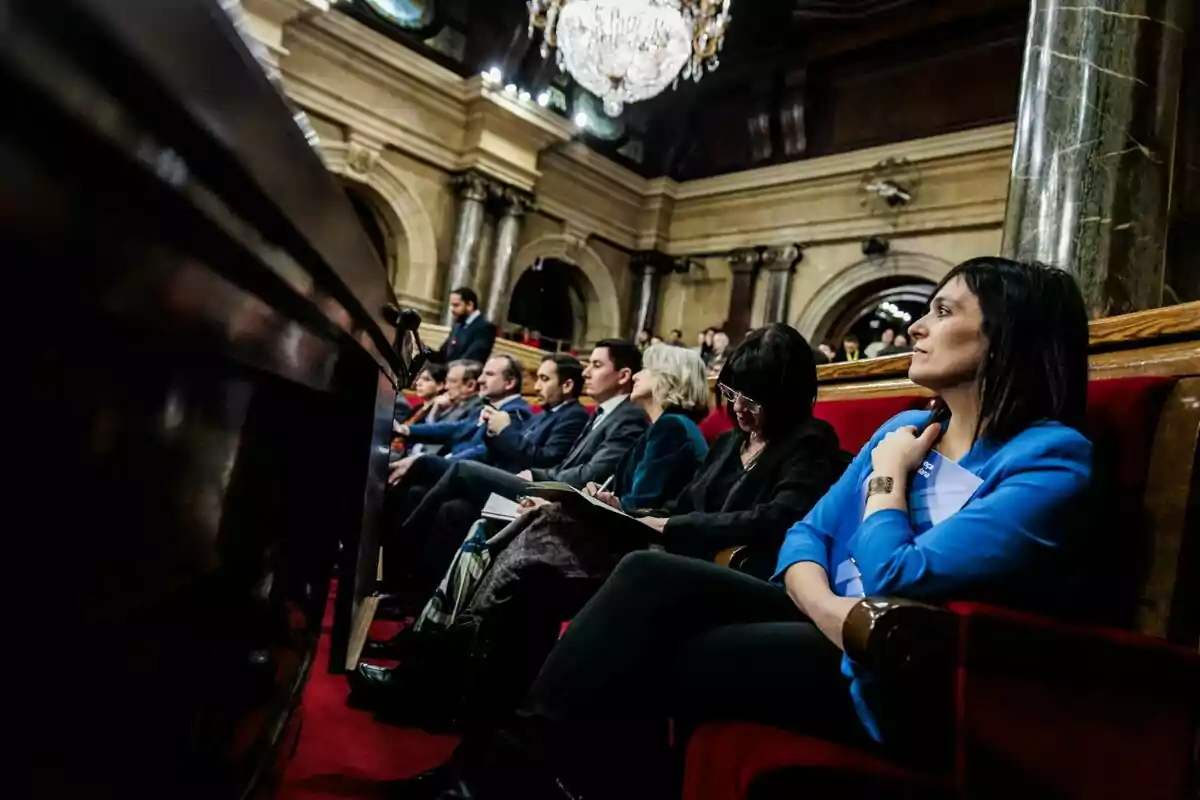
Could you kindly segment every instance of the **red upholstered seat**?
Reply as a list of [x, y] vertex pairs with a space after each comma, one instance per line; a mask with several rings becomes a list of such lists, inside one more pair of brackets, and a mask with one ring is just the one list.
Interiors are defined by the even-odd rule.
[[[951, 790], [955, 796], [1156, 797], [1186, 796], [1200, 695], [1200, 655], [1157, 639], [1109, 627], [1064, 623], [1035, 615], [970, 604], [951, 604], [953, 642], [942, 641], [943, 668], [949, 677], [955, 743], [948, 756], [952, 765], [936, 775], [914, 772], [875, 754], [749, 723], [715, 723], [700, 727], [687, 746], [684, 800], [743, 800], [753, 790], [755, 798], [818, 796], [855, 797], [934, 797]], [[1153, 377], [1091, 382], [1086, 426], [1095, 446], [1099, 498], [1105, 502], [1102, 528], [1132, 546], [1121, 564], [1126, 573], [1139, 569], [1140, 522], [1148, 463], [1163, 402], [1175, 380]], [[911, 405], [913, 398], [882, 398], [817, 404], [817, 415], [837, 426], [844, 448], [863, 445], [880, 422]], [[832, 775], [846, 778], [841, 790], [829, 790]], [[1136, 597], [1112, 592], [1129, 607]], [[897, 628], [898, 642], [915, 633]]]
[[723, 434], [733, 429], [733, 423], [725, 409], [718, 407], [714, 407], [698, 426], [706, 442], [710, 445]]
[[866, 444], [882, 424], [903, 411], [926, 407], [930, 399], [916, 394], [847, 400], [830, 400], [817, 402], [813, 409], [813, 416], [828, 422], [837, 432], [841, 449], [855, 454]]

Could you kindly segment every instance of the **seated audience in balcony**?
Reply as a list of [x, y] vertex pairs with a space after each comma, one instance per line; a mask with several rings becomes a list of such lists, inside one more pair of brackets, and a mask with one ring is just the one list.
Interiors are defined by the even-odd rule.
[[857, 336], [853, 334], [848, 334], [843, 337], [842, 346], [835, 360], [839, 362], [854, 362], [860, 360], [863, 356], [859, 348], [859, 340]]
[[471, 360], [483, 363], [490, 357], [496, 336], [496, 326], [484, 318], [479, 308], [478, 297], [474, 291], [467, 287], [460, 287], [453, 290], [450, 295], [449, 304], [454, 320], [451, 330], [440, 348], [431, 354], [430, 359], [436, 363], [447, 363], [457, 360]]
[[480, 415], [487, 427], [483, 441], [488, 453], [485, 462], [510, 472], [554, 466], [564, 459], [589, 421], [589, 414], [579, 401], [584, 384], [582, 364], [577, 359], [564, 355], [547, 355], [541, 363], [536, 374], [536, 394], [543, 411], [523, 424], [506, 411], [485, 407]]
[[724, 366], [727, 357], [729, 353], [730, 343], [729, 336], [724, 331], [718, 330], [713, 334], [713, 350], [708, 362], [710, 373], [719, 373]]
[[672, 329], [669, 333], [670, 337], [667, 344], [677, 347], [686, 347], [683, 337], [683, 331], [680, 329]]
[[912, 352], [912, 347], [910, 347], [907, 337], [903, 334], [899, 334], [894, 337], [892, 344], [882, 350], [879, 355], [884, 356], [894, 355], [908, 353]]
[[831, 363], [837, 360], [837, 352], [832, 346], [823, 342], [818, 345], [818, 350], [825, 356], [827, 363]]
[[882, 331], [880, 339], [869, 344], [865, 349], [865, 358], [873, 358], [879, 356], [886, 349], [891, 346], [896, 335], [895, 329], [890, 328], [886, 328]]
[[1087, 388], [1087, 315], [1078, 287], [1069, 273], [987, 256], [959, 264], [936, 289], [927, 314], [910, 327], [915, 349], [908, 377], [938, 394], [934, 410], [904, 412], [881, 427], [826, 496], [785, 536], [773, 582], [671, 554], [647, 552], [628, 555], [572, 623], [551, 653], [514, 717], [499, 730], [467, 736], [449, 765], [396, 786], [395, 797], [583, 796], [591, 799], [678, 796], [666, 731], [672, 718], [678, 747], [692, 725], [714, 719], [764, 722], [853, 747], [892, 749], [915, 745], [908, 731], [927, 699], [906, 696], [843, 655], [842, 629], [849, 612], [863, 597], [892, 595], [937, 603], [959, 598], [1041, 610], [1060, 609], [1077, 584], [1091, 470], [1091, 444], [1078, 430], [1083, 425]]
[[583, 372], [585, 391], [597, 404], [589, 422], [563, 459], [553, 466], [528, 468], [515, 475], [484, 463], [456, 461], [423, 497], [409, 516], [390, 519], [405, 520], [402, 526], [394, 525], [385, 535], [385, 571], [392, 570], [392, 565], [403, 565], [403, 575], [388, 575], [389, 589], [403, 593], [398, 602], [415, 604], [418, 609], [431, 593], [491, 494], [495, 493], [513, 500], [526, 493], [529, 481], [559, 481], [581, 489], [591, 482], [604, 482], [645, 431], [649, 423], [645, 412], [636, 404], [627, 402], [632, 386], [633, 375], [642, 370], [641, 355], [632, 341], [615, 339], [598, 342]]
[[716, 332], [716, 328], [708, 327], [698, 335], [698, 345], [697, 350], [704, 361], [706, 365], [711, 365], [711, 360], [713, 352], [713, 342]]
[[[471, 361], [453, 361], [445, 368], [437, 364], [429, 364], [430, 369], [444, 369], [445, 375], [443, 390], [424, 406], [426, 413], [410, 423], [448, 423], [475, 420], [484, 406], [484, 400], [479, 394], [479, 379], [483, 370], [483, 364]], [[409, 456], [438, 454], [443, 449], [443, 445], [423, 442], [405, 443], [405, 451]], [[393, 421], [393, 435], [404, 442], [403, 433], [408, 432], [404, 422]]]
[[[779, 323], [752, 332], [730, 356], [718, 384], [736, 428], [718, 439], [690, 483], [657, 510], [647, 509], [619, 470], [612, 492], [589, 491], [638, 518], [636, 523], [554, 504], [533, 510], [490, 540], [479, 526], [462, 548], [415, 627], [367, 651], [372, 655], [405, 658], [403, 670], [391, 673], [365, 664], [354, 681], [361, 691], [375, 691], [419, 721], [455, 708], [463, 690], [462, 665], [469, 659], [487, 665], [486, 674], [475, 673], [469, 705], [473, 714], [490, 715], [486, 709], [511, 710], [555, 640], [561, 621], [572, 617], [609, 574], [623, 553], [657, 544], [669, 551], [710, 561], [726, 548], [745, 547], [744, 567], [768, 578], [788, 525], [808, 512], [840, 476], [848, 461], [830, 424], [810, 416], [817, 385], [814, 365], [804, 355], [812, 350], [797, 331]], [[652, 420], [659, 417], [661, 407], [687, 405], [686, 394], [706, 395], [702, 364], [695, 352], [666, 346], [648, 350], [631, 399], [642, 403], [641, 392], [652, 391], [656, 397], [647, 407]], [[682, 388], [665, 372], [656, 371], [656, 356], [663, 353], [684, 353], [695, 361], [694, 374]], [[484, 635], [464, 635], [464, 628], [478, 628]], [[660, 420], [644, 438], [652, 442]], [[636, 446], [626, 461], [638, 458]], [[474, 643], [469, 653], [460, 645]]]
[[649, 328], [644, 328], [638, 332], [635, 342], [639, 350], [644, 353], [647, 348], [651, 345], [651, 342], [654, 337], [653, 331]]

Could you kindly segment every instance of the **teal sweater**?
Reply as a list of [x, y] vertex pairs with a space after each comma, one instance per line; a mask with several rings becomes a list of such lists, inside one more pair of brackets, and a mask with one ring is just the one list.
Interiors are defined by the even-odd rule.
[[681, 413], [668, 411], [651, 425], [618, 463], [610, 490], [618, 497], [624, 510], [631, 511], [639, 509], [658, 508], [675, 499], [688, 484], [707, 455], [708, 447], [696, 423]]

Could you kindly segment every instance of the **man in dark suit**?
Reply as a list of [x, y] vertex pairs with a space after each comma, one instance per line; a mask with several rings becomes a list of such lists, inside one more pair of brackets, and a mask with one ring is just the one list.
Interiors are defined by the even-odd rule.
[[478, 297], [474, 291], [467, 287], [460, 287], [453, 290], [450, 295], [450, 309], [454, 317], [455, 321], [447, 338], [438, 350], [431, 354], [431, 360], [440, 363], [447, 363], [454, 360], [471, 360], [481, 362], [486, 362], [491, 353], [496, 336], [496, 326], [484, 318], [478, 307]]
[[594, 414], [563, 459], [552, 468], [536, 467], [515, 475], [480, 463], [455, 462], [424, 497], [395, 536], [388, 538], [386, 563], [404, 565], [405, 575], [388, 576], [391, 587], [403, 590], [404, 599], [423, 602], [436, 587], [448, 565], [492, 492], [513, 499], [526, 492], [530, 481], [561, 481], [581, 489], [590, 482], [601, 482], [614, 473], [618, 462], [647, 429], [649, 422], [643, 410], [628, 401], [633, 375], [641, 370], [641, 356], [633, 342], [622, 340], [604, 340], [597, 344], [583, 373], [586, 392], [598, 403]]
[[487, 424], [487, 435], [484, 441], [489, 453], [488, 463], [510, 472], [528, 468], [540, 468], [556, 465], [565, 458], [590, 420], [589, 412], [577, 401], [583, 389], [582, 366], [577, 359], [564, 355], [552, 355], [544, 358], [537, 371], [536, 392], [544, 413], [535, 416], [522, 425], [504, 410], [484, 409], [482, 416]]

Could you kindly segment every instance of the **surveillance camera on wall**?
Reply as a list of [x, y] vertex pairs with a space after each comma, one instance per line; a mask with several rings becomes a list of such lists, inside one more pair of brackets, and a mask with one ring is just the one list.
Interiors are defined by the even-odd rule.
[[863, 255], [867, 257], [877, 257], [885, 255], [890, 251], [890, 243], [885, 239], [881, 237], [871, 237], [864, 240], [861, 245]]

